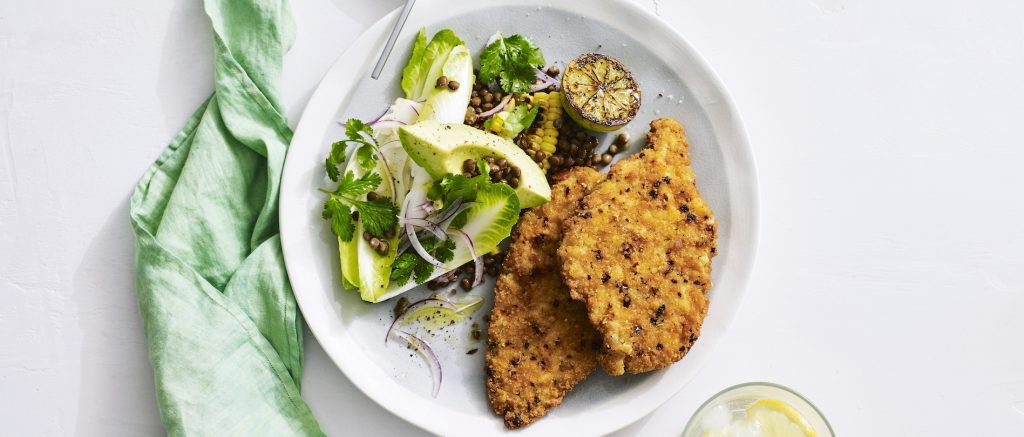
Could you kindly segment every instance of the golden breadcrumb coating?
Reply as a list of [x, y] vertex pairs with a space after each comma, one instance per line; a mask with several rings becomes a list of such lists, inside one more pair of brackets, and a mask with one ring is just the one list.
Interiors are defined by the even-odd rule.
[[561, 238], [563, 221], [573, 213], [578, 202], [590, 189], [603, 179], [604, 175], [590, 168], [577, 168], [557, 175], [550, 202], [527, 211], [516, 225], [508, 251], [495, 287], [495, 304], [489, 320], [486, 366], [488, 395], [493, 411], [503, 417], [506, 427], [513, 429], [528, 425], [561, 403], [564, 395], [596, 368], [595, 346], [597, 342], [597, 334], [587, 317], [584, 305], [571, 299], [562, 281], [556, 252]]
[[607, 178], [579, 202], [578, 210], [564, 225], [562, 242], [558, 251], [564, 280], [573, 298], [586, 304], [589, 319], [602, 337], [598, 360], [608, 374], [638, 373], [661, 369], [681, 359], [697, 339], [708, 307], [707, 293], [710, 286], [711, 260], [716, 251], [717, 226], [713, 214], [698, 193], [683, 126], [671, 118], [652, 121], [647, 148], [613, 165]]

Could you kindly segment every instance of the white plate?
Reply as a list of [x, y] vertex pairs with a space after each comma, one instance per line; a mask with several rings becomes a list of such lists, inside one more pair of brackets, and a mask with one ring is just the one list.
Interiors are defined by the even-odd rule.
[[[499, 29], [506, 34], [520, 33], [533, 39], [542, 49], [548, 62], [564, 62], [582, 53], [597, 51], [619, 58], [636, 74], [643, 94], [643, 110], [629, 127], [635, 143], [641, 142], [650, 119], [675, 116], [687, 129], [700, 190], [715, 212], [719, 225], [719, 255], [714, 259], [710, 309], [698, 341], [687, 357], [667, 370], [644, 375], [613, 378], [598, 370], [566, 397], [564, 404], [516, 435], [594, 435], [612, 432], [650, 413], [689, 382], [725, 333], [738, 307], [755, 256], [758, 210], [755, 167], [738, 114], [716, 76], [680, 35], [650, 13], [624, 0], [594, 0], [573, 7], [532, 0], [419, 0], [379, 81], [367, 78], [398, 11], [371, 26], [333, 66], [311, 98], [296, 131], [285, 165], [281, 188], [280, 223], [285, 260], [295, 295], [310, 329], [334, 362], [365, 394], [396, 415], [432, 433], [447, 435], [484, 435], [505, 433], [501, 420], [489, 410], [484, 386], [483, 365], [485, 344], [469, 340], [466, 322], [455, 335], [429, 339], [441, 356], [445, 373], [440, 395], [431, 399], [429, 374], [422, 362], [396, 343], [385, 346], [383, 339], [390, 320], [391, 302], [374, 305], [360, 302], [357, 293], [340, 290], [336, 241], [320, 217], [323, 198], [315, 189], [329, 186], [322, 166], [330, 143], [344, 132], [338, 121], [351, 117], [367, 119], [376, 115], [400, 93], [399, 80], [414, 35], [422, 25], [431, 33], [451, 26], [476, 55], [490, 34]], [[412, 300], [427, 295], [427, 290], [413, 290], [409, 295]], [[491, 296], [490, 282], [473, 292]], [[489, 311], [490, 300], [474, 318], [478, 321]], [[481, 352], [467, 356], [466, 350], [476, 347]]]

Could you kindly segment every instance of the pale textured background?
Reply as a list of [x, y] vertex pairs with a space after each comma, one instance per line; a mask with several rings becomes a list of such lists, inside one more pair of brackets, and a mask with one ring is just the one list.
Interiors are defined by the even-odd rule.
[[[822, 408], [840, 435], [860, 436], [1024, 434], [1024, 139], [1024, 3], [1014, 0], [775, 0], [648, 0], [639, 2], [675, 25], [708, 60], [730, 89], [744, 117], [760, 170], [763, 224], [759, 257], [747, 298], [729, 335], [697, 378], [659, 411], [628, 429], [622, 435], [671, 435], [680, 433], [687, 418], [704, 399], [725, 386], [751, 380], [775, 381], [802, 391]], [[157, 435], [162, 433], [133, 289], [132, 242], [127, 210], [129, 190], [211, 89], [211, 36], [199, 1], [0, 1], [0, 435]], [[300, 34], [286, 61], [284, 96], [293, 125], [319, 78], [362, 29], [398, 5], [399, 1], [293, 0]], [[360, 394], [308, 335], [304, 395], [328, 435], [417, 433]]]

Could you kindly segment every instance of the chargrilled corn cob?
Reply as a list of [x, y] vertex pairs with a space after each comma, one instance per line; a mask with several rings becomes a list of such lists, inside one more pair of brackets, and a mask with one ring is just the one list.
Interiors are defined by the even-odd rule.
[[546, 173], [550, 166], [549, 159], [555, 151], [558, 138], [558, 129], [562, 122], [561, 92], [538, 92], [531, 95], [532, 103], [540, 107], [538, 115], [531, 126], [525, 133], [521, 145], [531, 154]]

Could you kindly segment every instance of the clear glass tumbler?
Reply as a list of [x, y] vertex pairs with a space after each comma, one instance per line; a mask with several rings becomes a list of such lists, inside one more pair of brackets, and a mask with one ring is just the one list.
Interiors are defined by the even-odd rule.
[[804, 420], [798, 421], [803, 429], [812, 431], [816, 437], [834, 437], [834, 432], [825, 417], [811, 402], [791, 389], [777, 384], [761, 382], [751, 382], [733, 386], [721, 391], [703, 403], [689, 421], [683, 433], [683, 437], [708, 437], [758, 436], [771, 435], [767, 429], [759, 429], [759, 424], [747, 415], [754, 403], [768, 411], [770, 415], [776, 413], [789, 418], [794, 412]]

